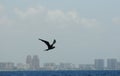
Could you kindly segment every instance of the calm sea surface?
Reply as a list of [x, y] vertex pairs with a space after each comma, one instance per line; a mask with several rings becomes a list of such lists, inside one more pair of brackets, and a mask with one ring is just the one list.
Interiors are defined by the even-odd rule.
[[0, 76], [120, 76], [120, 71], [118, 70], [111, 70], [107, 71], [109, 70], [105, 71], [106, 70], [102, 71], [0, 71]]

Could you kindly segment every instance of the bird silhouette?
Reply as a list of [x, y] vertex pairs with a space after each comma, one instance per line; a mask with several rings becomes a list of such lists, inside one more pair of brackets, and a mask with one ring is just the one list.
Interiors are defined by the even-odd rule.
[[39, 38], [38, 40], [40, 40], [46, 44], [48, 48], [44, 50], [47, 51], [55, 48], [55, 46], [53, 46], [56, 42], [55, 38], [52, 44], [51, 44], [47, 41]]

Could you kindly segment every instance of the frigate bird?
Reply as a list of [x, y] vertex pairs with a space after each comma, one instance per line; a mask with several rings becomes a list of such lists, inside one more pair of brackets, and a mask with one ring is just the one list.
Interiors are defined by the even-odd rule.
[[38, 40], [40, 40], [46, 44], [48, 48], [44, 50], [47, 51], [55, 48], [55, 46], [53, 46], [56, 42], [55, 38], [52, 44], [51, 44], [47, 41], [39, 38]]

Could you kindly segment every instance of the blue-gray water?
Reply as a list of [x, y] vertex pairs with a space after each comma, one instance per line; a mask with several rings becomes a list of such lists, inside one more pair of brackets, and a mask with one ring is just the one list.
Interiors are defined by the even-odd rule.
[[105, 71], [0, 71], [0, 76], [120, 76], [120, 71], [116, 70], [117, 71], [113, 70], [108, 70], [110, 71], [106, 70], [108, 71], [103, 70]]

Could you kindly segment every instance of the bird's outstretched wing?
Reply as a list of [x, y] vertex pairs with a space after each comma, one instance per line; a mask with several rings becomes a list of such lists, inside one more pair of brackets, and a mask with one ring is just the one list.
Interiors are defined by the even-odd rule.
[[51, 45], [53, 46], [56, 42], [55, 38], [53, 42]]
[[50, 47], [50, 43], [49, 42], [39, 38], [38, 40], [40, 40], [45, 43], [48, 47], [49, 48]]

